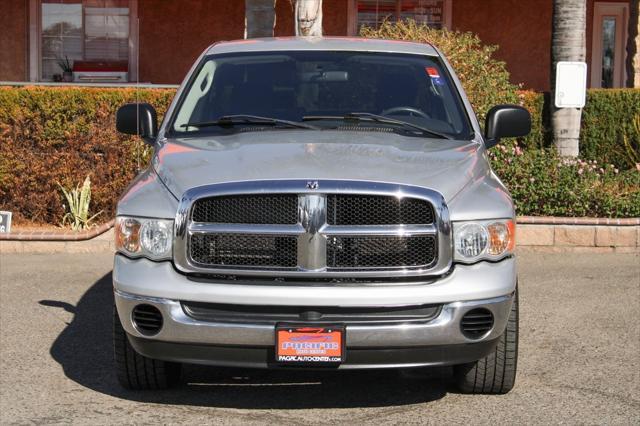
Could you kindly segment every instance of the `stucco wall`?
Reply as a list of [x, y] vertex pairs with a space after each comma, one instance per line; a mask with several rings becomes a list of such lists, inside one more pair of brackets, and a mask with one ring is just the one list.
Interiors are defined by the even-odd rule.
[[[244, 0], [212, 0], [204, 2], [200, 0], [139, 0], [138, 13], [140, 20], [140, 81], [147, 81], [155, 83], [179, 83], [201, 51], [215, 41], [224, 40], [241, 39], [244, 35]], [[343, 0], [323, 0], [324, 30], [326, 35], [347, 35], [347, 2]], [[275, 35], [280, 36], [289, 36], [294, 34], [292, 5], [288, 0], [277, 0], [276, 5], [276, 22]]]
[[26, 65], [28, 43], [27, 38], [27, 0], [4, 0], [0, 8], [0, 81], [4, 80], [9, 81], [23, 81], [28, 79]]
[[204, 49], [215, 41], [224, 40], [241, 39], [244, 35], [244, 1], [213, 0], [204, 2], [200, 0], [139, 0], [138, 13], [140, 24], [139, 56], [140, 80], [156, 83], [179, 83], [196, 59]]
[[551, 0], [454, 0], [452, 26], [456, 29], [477, 33], [485, 43], [499, 45], [500, 49], [494, 54], [500, 59], [506, 62], [514, 83], [524, 82], [524, 87], [539, 90], [549, 90], [549, 78], [552, 12]]

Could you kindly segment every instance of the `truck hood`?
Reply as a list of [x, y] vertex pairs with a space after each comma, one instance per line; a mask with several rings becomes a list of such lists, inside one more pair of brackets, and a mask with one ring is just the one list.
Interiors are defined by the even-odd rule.
[[331, 179], [376, 181], [415, 185], [430, 188], [440, 192], [448, 202], [467, 185], [471, 185], [491, 173], [487, 161], [479, 151], [483, 148], [479, 142], [407, 137], [393, 133], [295, 130], [244, 132], [231, 135], [168, 139], [163, 142], [153, 157], [153, 166], [160, 178], [178, 200], [186, 190], [194, 187], [217, 183], [254, 180], [295, 179], [314, 180]]

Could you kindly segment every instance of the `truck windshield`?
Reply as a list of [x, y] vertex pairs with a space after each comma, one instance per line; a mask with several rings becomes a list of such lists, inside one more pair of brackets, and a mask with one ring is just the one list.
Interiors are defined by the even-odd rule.
[[190, 136], [202, 133], [227, 133], [253, 126], [312, 130], [351, 127], [383, 127], [418, 136], [463, 139], [471, 138], [469, 121], [457, 91], [439, 58], [418, 55], [343, 51], [271, 51], [208, 56], [204, 58], [182, 95], [172, 121], [171, 132], [177, 136]]

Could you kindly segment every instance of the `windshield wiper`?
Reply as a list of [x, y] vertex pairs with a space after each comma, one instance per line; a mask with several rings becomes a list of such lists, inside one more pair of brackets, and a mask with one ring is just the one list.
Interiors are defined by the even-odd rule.
[[251, 124], [274, 125], [283, 125], [291, 127], [315, 130], [319, 130], [318, 127], [303, 123], [275, 118], [251, 115], [239, 114], [237, 115], [228, 115], [220, 117], [216, 120], [200, 122], [192, 122], [180, 125], [180, 127], [186, 128], [191, 127], [198, 127], [196, 128], [217, 126], [224, 127], [230, 127], [236, 124]]
[[402, 127], [406, 129], [410, 129], [431, 135], [439, 138], [448, 139], [453, 139], [451, 136], [432, 130], [423, 127], [415, 124], [375, 114], [363, 112], [352, 112], [342, 116], [304, 116], [302, 121], [331, 120], [357, 121], [366, 120], [386, 124], [390, 124]]

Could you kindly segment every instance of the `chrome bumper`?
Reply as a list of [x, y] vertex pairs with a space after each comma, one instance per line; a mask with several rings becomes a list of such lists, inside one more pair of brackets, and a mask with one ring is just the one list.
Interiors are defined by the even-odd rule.
[[[512, 303], [513, 293], [489, 299], [446, 303], [437, 317], [424, 323], [346, 325], [346, 348], [380, 348], [417, 347], [477, 343], [496, 339], [504, 332]], [[275, 345], [275, 330], [273, 325], [198, 321], [186, 315], [179, 301], [169, 299], [134, 295], [115, 290], [115, 300], [119, 316], [124, 329], [133, 337], [164, 342], [219, 346], [269, 347]], [[464, 336], [460, 329], [460, 320], [467, 311], [480, 306], [491, 311], [494, 317], [494, 325], [491, 331], [480, 339], [471, 340]], [[140, 303], [152, 305], [158, 308], [163, 316], [164, 323], [159, 333], [151, 337], [140, 334], [132, 323], [131, 316], [133, 308]]]
[[290, 283], [275, 285], [255, 285], [229, 282], [219, 283], [213, 281], [201, 282], [193, 280], [177, 272], [171, 262], [155, 262], [145, 259], [131, 259], [116, 254], [114, 263], [113, 276], [114, 289], [123, 293], [164, 299], [224, 304], [261, 305], [371, 307], [382, 306], [402, 306], [428, 304], [443, 304], [496, 298], [513, 293], [516, 285], [516, 258], [508, 258], [496, 263], [482, 262], [471, 265], [456, 265], [447, 275], [426, 283], [358, 285], [309, 285]]

